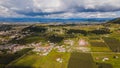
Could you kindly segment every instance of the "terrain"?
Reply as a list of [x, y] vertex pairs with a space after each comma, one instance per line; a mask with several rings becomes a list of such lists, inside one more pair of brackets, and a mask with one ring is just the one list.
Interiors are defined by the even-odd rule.
[[0, 24], [0, 68], [119, 68], [120, 66], [120, 24], [118, 23], [114, 23], [113, 21], [118, 22], [119, 22], [119, 20], [115, 21], [117, 20], [115, 19], [110, 22], [97, 24], [60, 24], [56, 23], [46, 24], [47, 23], [41, 24]]

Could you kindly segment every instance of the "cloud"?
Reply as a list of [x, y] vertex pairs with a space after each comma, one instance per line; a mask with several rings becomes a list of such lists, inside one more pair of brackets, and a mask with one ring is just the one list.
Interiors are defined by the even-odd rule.
[[42, 11], [43, 12], [55, 12], [63, 10], [64, 6], [63, 8], [63, 4], [62, 0], [49, 0], [51, 1], [47, 0], [33, 0], [34, 6], [37, 11], [38, 9]]
[[120, 0], [65, 0], [64, 3], [65, 5], [63, 6], [66, 6], [68, 11], [77, 12], [106, 12], [119, 11], [120, 9], [120, 3], [119, 5], [120, 1]]
[[74, 13], [69, 12], [67, 13], [57, 14], [47, 15], [43, 17], [48, 18], [54, 17], [52, 18], [108, 18], [119, 17], [119, 15], [113, 12], [88, 12]]
[[59, 17], [63, 17], [61, 18], [67, 17], [65, 18], [74, 17], [119, 17], [120, 15], [119, 13], [120, 9], [120, 0], [1, 0], [0, 3], [0, 14], [1, 12], [0, 16], [3, 17], [56, 17], [54, 18]]
[[51, 12], [60, 11], [75, 12], [97, 12], [95, 11], [103, 12], [118, 11], [120, 10], [120, 0], [113, 0], [115, 1], [111, 0], [50, 0], [52, 1], [46, 0], [33, 0], [34, 6], [35, 8], [40, 10], [44, 12]]

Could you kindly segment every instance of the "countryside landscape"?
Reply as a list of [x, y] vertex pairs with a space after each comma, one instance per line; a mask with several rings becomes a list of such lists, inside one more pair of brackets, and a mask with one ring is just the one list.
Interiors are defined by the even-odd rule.
[[119, 24], [120, 20], [119, 18], [115, 19], [114, 19], [105, 23], [97, 24], [99, 23], [93, 24], [61, 24], [57, 23], [45, 24], [47, 23], [41, 24], [4, 24], [6, 23], [0, 24], [0, 68], [119, 68], [120, 66], [120, 22]]

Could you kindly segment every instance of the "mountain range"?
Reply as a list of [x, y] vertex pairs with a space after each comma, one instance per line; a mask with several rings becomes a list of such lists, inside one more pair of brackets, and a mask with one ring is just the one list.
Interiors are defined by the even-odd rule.
[[106, 22], [110, 20], [113, 20], [113, 18], [0, 18], [0, 22], [43, 22], [47, 23], [52, 22], [64, 22], [62, 23], [66, 22], [64, 23], [69, 22]]

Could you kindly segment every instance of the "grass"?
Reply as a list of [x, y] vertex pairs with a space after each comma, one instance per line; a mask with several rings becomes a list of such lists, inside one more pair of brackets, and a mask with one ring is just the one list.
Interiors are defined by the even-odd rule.
[[92, 52], [110, 52], [111, 50], [109, 48], [105, 47], [90, 47]]
[[89, 39], [92, 40], [100, 40], [100, 37], [95, 37], [97, 36], [91, 37], [90, 35]]
[[68, 66], [68, 68], [96, 68], [96, 64], [94, 62], [92, 57], [90, 53], [85, 53], [73, 52], [71, 55]]
[[113, 52], [120, 52], [120, 41], [114, 38], [108, 37], [103, 37], [103, 39], [107, 44]]
[[[33, 67], [31, 68], [67, 68], [68, 63], [67, 65], [67, 63], [69, 59], [70, 53], [59, 53], [55, 51], [52, 51], [51, 53], [46, 56], [42, 56], [34, 54], [27, 55], [15, 62], [10, 65], [10, 67], [22, 68], [26, 67], [29, 68]], [[61, 63], [57, 62], [56, 59], [58, 58], [62, 58], [63, 60], [63, 62]]]
[[40, 42], [40, 41], [44, 42], [45, 40], [43, 37], [39, 36], [27, 36], [23, 38], [18, 40], [14, 40], [10, 41], [13, 43], [24, 44], [28, 44], [36, 42]]
[[114, 67], [110, 64], [106, 63], [97, 63], [98, 67], [99, 68], [112, 68]]
[[28, 49], [24, 49], [15, 53], [16, 54], [6, 54], [0, 55], [0, 67], [3, 66], [4, 66], [15, 60], [23, 55], [27, 52], [31, 50], [31, 48], [26, 48]]
[[7, 64], [21, 56], [30, 50], [31, 50], [29, 47], [28, 49], [24, 49], [15, 53], [16, 54], [6, 54], [0, 55], [0, 64]]
[[91, 41], [90, 43], [92, 47], [106, 47], [107, 45], [103, 42]]
[[111, 51], [104, 42], [98, 41], [90, 41], [91, 47], [90, 47], [93, 53], [94, 52], [110, 52]]
[[[110, 53], [94, 53], [92, 54], [95, 61], [96, 62], [97, 62], [99, 66], [102, 66], [102, 68], [119, 68], [120, 66], [120, 54]], [[104, 59], [102, 58], [106, 58], [105, 57], [110, 59], [106, 61], [101, 61]], [[118, 56], [118, 58], [114, 58], [114, 56]], [[99, 59], [96, 59], [97, 58]]]

